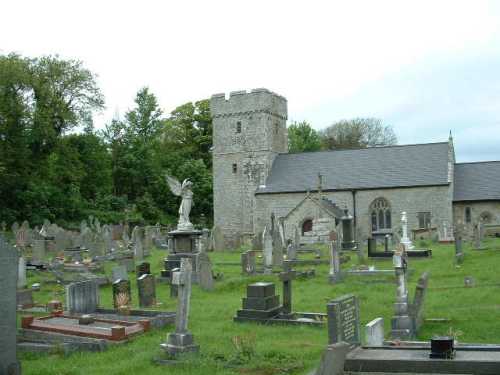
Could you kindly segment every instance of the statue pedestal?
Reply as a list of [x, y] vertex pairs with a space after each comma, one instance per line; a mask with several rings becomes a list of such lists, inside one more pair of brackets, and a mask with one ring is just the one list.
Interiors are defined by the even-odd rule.
[[202, 231], [194, 230], [176, 230], [168, 233], [168, 237], [171, 245], [170, 253], [164, 261], [164, 270], [161, 271], [162, 278], [171, 279], [172, 270], [180, 267], [180, 262], [182, 258], [190, 258], [192, 266], [192, 283], [198, 283], [199, 279], [199, 264], [198, 260], [199, 254], [198, 244], [202, 235]]

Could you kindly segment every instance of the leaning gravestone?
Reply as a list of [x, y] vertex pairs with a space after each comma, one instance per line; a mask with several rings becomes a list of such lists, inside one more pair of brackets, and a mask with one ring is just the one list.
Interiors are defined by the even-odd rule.
[[139, 299], [139, 303], [140, 307], [149, 307], [153, 306], [156, 302], [156, 294], [155, 277], [150, 274], [142, 274], [137, 280], [138, 291]]
[[345, 295], [332, 300], [327, 304], [328, 324], [328, 330], [329, 344], [345, 342], [351, 345], [360, 345], [360, 331], [359, 308], [357, 297], [353, 295]]
[[67, 308], [70, 314], [76, 313], [79, 314], [86, 314], [95, 312], [99, 304], [99, 288], [96, 282], [91, 280], [69, 284], [66, 288], [66, 294]]
[[0, 333], [0, 374], [8, 374], [16, 375], [21, 373], [20, 369], [20, 365], [16, 358], [16, 292], [18, 264], [18, 255], [15, 249], [8, 245], [0, 235]]

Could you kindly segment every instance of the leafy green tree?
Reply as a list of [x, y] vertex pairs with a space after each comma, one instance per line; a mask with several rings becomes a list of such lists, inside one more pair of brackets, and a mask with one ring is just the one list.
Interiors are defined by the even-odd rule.
[[342, 120], [335, 123], [325, 129], [321, 132], [322, 144], [324, 149], [347, 149], [371, 147], [397, 144], [397, 139], [392, 126], [383, 124], [382, 120], [375, 118], [356, 118], [349, 120]]
[[288, 128], [288, 139], [289, 151], [290, 153], [312, 151], [317, 151], [321, 149], [321, 139], [317, 132], [312, 128], [308, 122], [303, 121], [301, 122], [293, 122]]

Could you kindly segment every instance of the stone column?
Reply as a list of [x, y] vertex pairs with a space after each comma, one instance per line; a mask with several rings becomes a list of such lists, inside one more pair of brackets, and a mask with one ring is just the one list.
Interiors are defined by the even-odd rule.
[[199, 346], [194, 343], [193, 335], [188, 330], [188, 322], [190, 303], [192, 269], [191, 260], [188, 258], [181, 258], [180, 272], [174, 272], [172, 276], [172, 284], [177, 285], [178, 287], [178, 302], [175, 323], [175, 332], [168, 335], [167, 342], [161, 345], [164, 351], [171, 356], [175, 356], [180, 353], [189, 352], [196, 352], [199, 350]]

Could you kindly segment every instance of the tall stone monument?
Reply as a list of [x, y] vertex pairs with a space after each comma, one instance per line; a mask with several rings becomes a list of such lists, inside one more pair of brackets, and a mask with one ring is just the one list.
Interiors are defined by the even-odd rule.
[[406, 340], [413, 338], [413, 324], [410, 315], [410, 309], [407, 285], [406, 274], [407, 264], [404, 249], [404, 245], [401, 244], [399, 249], [394, 252], [393, 261], [397, 281], [396, 300], [394, 307], [395, 310], [394, 315], [391, 321], [391, 336], [393, 339]]
[[170, 176], [166, 176], [169, 187], [174, 195], [183, 197], [179, 209], [179, 218], [176, 230], [168, 232], [168, 236], [170, 247], [170, 253], [164, 263], [165, 269], [162, 273], [162, 277], [171, 278], [172, 270], [180, 267], [181, 259], [186, 258], [191, 259], [192, 265], [192, 271], [191, 273], [194, 283], [198, 283], [199, 279], [199, 264], [198, 257], [200, 253], [198, 244], [203, 231], [195, 230], [193, 225], [190, 221], [189, 217], [193, 200], [192, 185], [191, 181], [185, 179], [182, 183]]
[[16, 290], [18, 275], [18, 255], [16, 250], [5, 242], [2, 236], [0, 236], [0, 333], [0, 374], [16, 375], [21, 373], [20, 364], [17, 360], [16, 355], [16, 334], [17, 330], [16, 325]]
[[405, 250], [409, 250], [414, 249], [412, 242], [408, 236], [408, 224], [407, 213], [402, 211], [401, 215], [402, 235], [401, 241], [399, 242], [405, 246]]

